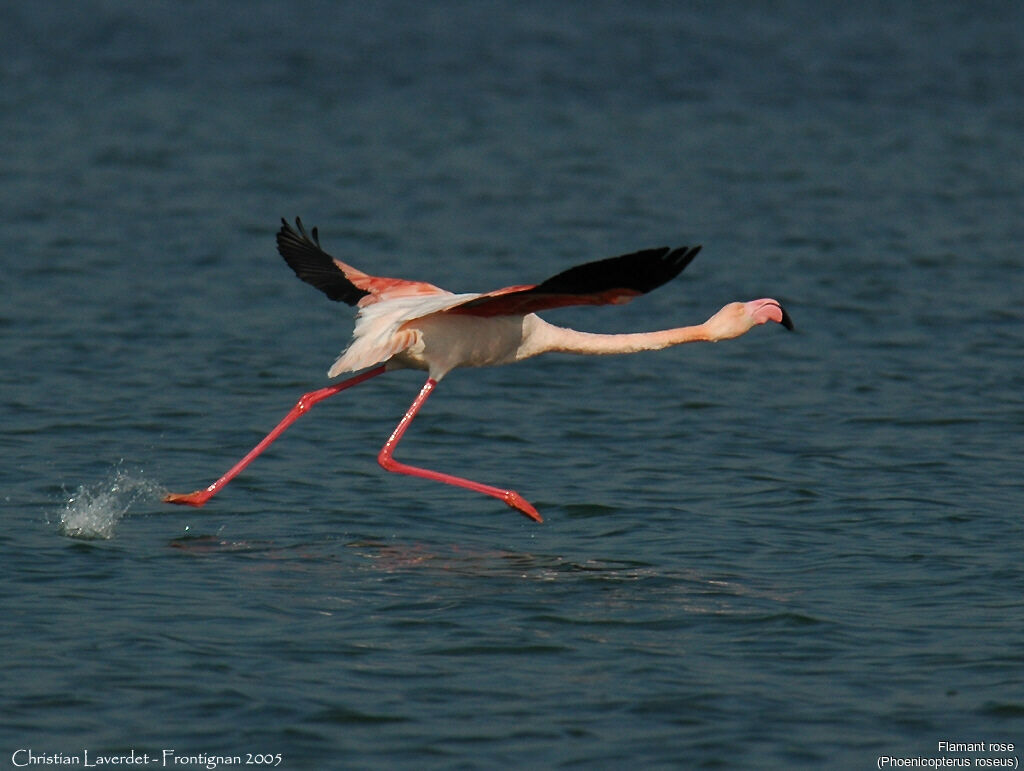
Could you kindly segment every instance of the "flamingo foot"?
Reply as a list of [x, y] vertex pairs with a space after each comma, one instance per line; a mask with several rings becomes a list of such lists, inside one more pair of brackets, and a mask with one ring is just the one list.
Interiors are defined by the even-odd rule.
[[196, 507], [202, 507], [209, 499], [214, 494], [210, 490], [204, 489], [185, 494], [178, 494], [172, 493], [167, 495], [163, 498], [163, 502], [182, 505], [188, 505]]
[[529, 518], [539, 523], [543, 523], [543, 519], [534, 506], [532, 505], [518, 493], [514, 491], [507, 491], [503, 498], [504, 502], [511, 507], [517, 510]]

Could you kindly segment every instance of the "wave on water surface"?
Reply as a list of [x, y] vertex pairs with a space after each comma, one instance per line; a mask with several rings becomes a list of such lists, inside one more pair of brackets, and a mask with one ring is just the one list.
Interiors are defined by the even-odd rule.
[[152, 499], [160, 499], [168, 492], [162, 485], [145, 478], [142, 472], [117, 468], [101, 482], [81, 486], [69, 497], [60, 513], [59, 532], [67, 537], [90, 540], [112, 538], [117, 524], [133, 505], [141, 501]]

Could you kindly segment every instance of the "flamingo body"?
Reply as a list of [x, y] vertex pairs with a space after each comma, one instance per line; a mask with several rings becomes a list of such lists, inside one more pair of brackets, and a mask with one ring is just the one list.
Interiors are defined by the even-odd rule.
[[278, 426], [231, 469], [209, 487], [192, 493], [167, 495], [165, 501], [200, 506], [230, 481], [302, 414], [319, 401], [389, 370], [411, 368], [428, 371], [427, 381], [377, 457], [385, 469], [455, 485], [496, 497], [536, 521], [543, 521], [536, 509], [517, 492], [398, 462], [392, 454], [412, 420], [441, 379], [455, 368], [509, 364], [547, 352], [586, 354], [618, 354], [660, 349], [689, 342], [723, 340], [738, 337], [758, 325], [774, 321], [792, 330], [792, 323], [780, 303], [770, 298], [728, 304], [703, 324], [643, 333], [611, 335], [583, 332], [551, 324], [538, 317], [537, 311], [573, 305], [623, 304], [674, 279], [694, 258], [702, 247], [656, 248], [579, 265], [534, 285], [514, 285], [490, 292], [456, 294], [424, 282], [371, 276], [329, 255], [320, 246], [316, 227], [310, 236], [297, 218], [295, 230], [284, 219], [277, 235], [278, 250], [299, 278], [323, 292], [328, 298], [357, 307], [357, 315], [351, 343], [327, 372], [331, 378], [349, 371], [361, 373], [336, 384], [304, 395]]

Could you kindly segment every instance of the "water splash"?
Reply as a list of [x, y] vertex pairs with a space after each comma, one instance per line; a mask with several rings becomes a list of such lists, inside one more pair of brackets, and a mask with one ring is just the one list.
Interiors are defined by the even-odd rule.
[[83, 539], [112, 539], [116, 525], [134, 504], [153, 498], [160, 499], [167, 491], [160, 485], [145, 478], [141, 470], [133, 471], [118, 467], [102, 482], [81, 486], [68, 498], [60, 515], [59, 533], [69, 537]]

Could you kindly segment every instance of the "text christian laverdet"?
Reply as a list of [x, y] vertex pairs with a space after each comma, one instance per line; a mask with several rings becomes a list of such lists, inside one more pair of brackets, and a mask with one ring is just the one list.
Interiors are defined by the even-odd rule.
[[11, 763], [16, 768], [63, 766], [77, 766], [85, 768], [126, 768], [135, 767], [178, 768], [182, 769], [199, 768], [211, 771], [224, 767], [279, 767], [284, 759], [280, 753], [246, 753], [231, 755], [200, 753], [183, 753], [170, 749], [163, 749], [158, 752], [138, 752], [133, 748], [129, 753], [113, 754], [94, 753], [84, 749], [78, 754], [38, 752], [30, 748], [18, 748], [11, 753]]

